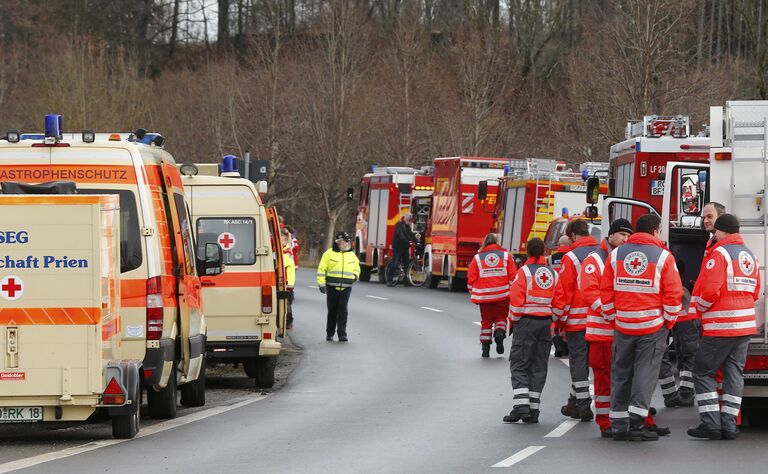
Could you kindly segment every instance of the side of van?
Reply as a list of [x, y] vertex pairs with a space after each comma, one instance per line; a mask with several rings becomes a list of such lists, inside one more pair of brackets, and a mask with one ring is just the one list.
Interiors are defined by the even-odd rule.
[[118, 194], [120, 210], [120, 268], [121, 314], [120, 343], [115, 357], [142, 361], [141, 376], [152, 418], [172, 418], [176, 416], [177, 385], [181, 387], [181, 403], [186, 406], [202, 406], [205, 402], [205, 348], [206, 326], [202, 310], [201, 289], [198, 267], [212, 274], [222, 271], [216, 253], [204, 255], [208, 262], [198, 262], [181, 178], [172, 156], [163, 149], [164, 137], [141, 130], [134, 133], [97, 134], [87, 131], [80, 133], [61, 133], [61, 118], [50, 121], [46, 118], [46, 134], [8, 134], [5, 141], [0, 140], [0, 181], [17, 181], [34, 184], [58, 180], [75, 181], [79, 192], [90, 194]]
[[276, 361], [282, 346], [277, 337], [285, 334], [286, 305], [283, 296], [285, 285], [278, 221], [275, 210], [265, 208], [253, 183], [245, 178], [195, 175], [186, 172], [188, 165], [184, 165], [185, 175], [182, 179], [192, 215], [192, 224], [199, 249], [212, 242], [221, 246], [226, 271], [217, 276], [201, 276], [208, 334], [205, 356], [211, 361], [242, 364], [246, 373], [260, 387], [270, 387], [274, 384]]

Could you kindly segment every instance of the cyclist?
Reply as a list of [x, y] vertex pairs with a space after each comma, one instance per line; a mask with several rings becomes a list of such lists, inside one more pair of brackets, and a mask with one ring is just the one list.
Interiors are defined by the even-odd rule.
[[386, 276], [387, 286], [394, 286], [394, 272], [397, 271], [398, 265], [402, 265], [403, 269], [406, 270], [409, 262], [409, 251], [411, 242], [417, 243], [420, 237], [411, 230], [411, 226], [413, 219], [412, 214], [406, 214], [395, 226], [392, 246], [393, 252], [393, 260], [389, 268]]

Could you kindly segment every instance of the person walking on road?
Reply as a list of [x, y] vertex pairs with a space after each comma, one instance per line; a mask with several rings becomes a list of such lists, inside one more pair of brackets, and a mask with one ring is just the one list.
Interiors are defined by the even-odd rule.
[[496, 343], [496, 350], [499, 355], [504, 353], [504, 342], [507, 332], [507, 321], [509, 310], [509, 299], [510, 283], [514, 280], [517, 269], [512, 255], [499, 245], [497, 234], [490, 233], [486, 236], [482, 247], [472, 260], [467, 273], [467, 286], [470, 293], [471, 302], [480, 306], [481, 320], [480, 340], [482, 348], [482, 358], [489, 358], [492, 336]]
[[[571, 250], [572, 241], [567, 235], [562, 235], [558, 241], [558, 247], [554, 253], [549, 256], [549, 263], [556, 272], [559, 272], [562, 265], [562, 257]], [[566, 357], [569, 355], [568, 351], [567, 344], [563, 338], [563, 331], [553, 323], [552, 330], [553, 335], [552, 342], [555, 349], [555, 357]]]
[[545, 244], [540, 238], [533, 238], [527, 244], [528, 259], [518, 271], [510, 291], [509, 312], [511, 323], [514, 327], [513, 340], [509, 358], [513, 398], [513, 410], [502, 419], [506, 424], [521, 421], [528, 423], [537, 423], [540, 409], [540, 398], [546, 380], [551, 343], [550, 323], [554, 320], [551, 305], [559, 275], [548, 265], [544, 256]]
[[339, 232], [335, 237], [333, 246], [324, 253], [317, 270], [317, 281], [320, 292], [327, 295], [327, 312], [326, 341], [332, 341], [334, 334], [338, 334], [339, 341], [348, 342], [347, 330], [348, 304], [353, 285], [359, 277], [360, 271], [359, 261], [352, 247], [350, 235], [346, 232]]
[[557, 327], [565, 330], [566, 339], [569, 355], [569, 364], [571, 379], [571, 391], [567, 404], [561, 407], [561, 414], [583, 421], [589, 421], [593, 419], [589, 389], [588, 345], [585, 339], [588, 303], [578, 289], [578, 282], [582, 263], [590, 254], [599, 250], [597, 242], [590, 234], [587, 222], [582, 219], [576, 219], [567, 224], [566, 233], [573, 242], [571, 250], [563, 256], [559, 277], [552, 304], [552, 313], [558, 317]]
[[387, 268], [387, 274], [386, 276], [387, 286], [394, 286], [393, 280], [394, 274], [397, 271], [398, 265], [402, 265], [404, 271], [407, 271], [409, 260], [409, 251], [411, 242], [416, 243], [420, 240], [418, 237], [411, 229], [413, 218], [412, 214], [406, 214], [395, 226], [392, 244], [393, 254], [393, 259], [391, 263]]
[[[756, 333], [755, 304], [762, 291], [759, 263], [754, 255], [745, 245], [739, 231], [739, 219], [732, 214], [722, 214], [714, 224], [716, 242], [709, 251], [709, 255], [700, 275], [700, 292], [696, 305], [701, 317], [702, 335], [693, 370], [696, 397], [701, 424], [687, 432], [691, 437], [711, 439], [735, 439], [739, 433], [736, 422], [740, 409], [744, 384], [743, 373], [750, 337]], [[723, 380], [722, 406], [719, 405], [715, 372], [722, 367]]]
[[292, 329], [293, 321], [292, 304], [294, 300], [294, 292], [296, 273], [296, 267], [292, 250], [292, 237], [290, 231], [286, 228], [282, 228], [280, 231], [283, 255], [283, 263], [285, 272], [286, 284], [286, 288], [288, 292], [286, 323], [287, 329]]
[[645, 428], [645, 421], [649, 414], [650, 401], [659, 375], [661, 359], [666, 349], [668, 334], [681, 310], [682, 286], [674, 258], [659, 239], [661, 219], [655, 214], [645, 214], [638, 219], [634, 234], [630, 236], [625, 244], [613, 250], [606, 261], [601, 283], [601, 300], [603, 317], [615, 327], [611, 373], [611, 407], [610, 416], [613, 439], [617, 441], [626, 440], [635, 441], [658, 440], [659, 434]]

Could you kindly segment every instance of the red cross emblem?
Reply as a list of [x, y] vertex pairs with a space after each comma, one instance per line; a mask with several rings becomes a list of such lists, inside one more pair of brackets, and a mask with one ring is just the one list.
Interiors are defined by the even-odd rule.
[[539, 278], [545, 283], [547, 283], [549, 279], [549, 277], [545, 274], [541, 274], [543, 275]]
[[536, 270], [534, 277], [538, 285], [543, 289], [548, 289], [554, 284], [554, 280], [548, 270], [544, 267], [540, 267], [540, 268]]
[[744, 259], [746, 260], [743, 260], [743, 265], [748, 269], [752, 268], [751, 267], [751, 263], [748, 259]]
[[638, 276], [644, 273], [648, 266], [648, 260], [645, 254], [639, 251], [635, 251], [628, 254], [624, 259], [624, 268], [627, 273], [633, 276]]
[[642, 263], [639, 258], [638, 259], [636, 256], [634, 260], [630, 262], [630, 265], [636, 270]]
[[755, 263], [752, 256], [746, 251], [740, 251], [738, 258], [739, 266], [742, 272], [746, 275], [750, 275], [754, 272]]
[[236, 240], [234, 235], [228, 232], [223, 232], [225, 233], [220, 234], [218, 238], [218, 242], [222, 249], [227, 250], [231, 249], [235, 246]]
[[24, 283], [19, 277], [13, 276], [9, 276], [0, 280], [0, 296], [8, 300], [15, 300], [21, 297], [24, 291]]

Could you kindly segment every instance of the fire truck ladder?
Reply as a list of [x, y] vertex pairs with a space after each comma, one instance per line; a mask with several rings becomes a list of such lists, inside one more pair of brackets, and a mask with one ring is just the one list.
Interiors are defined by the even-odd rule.
[[[752, 163], [762, 163], [763, 184], [762, 189], [762, 218], [740, 219], [740, 233], [763, 234], [763, 257], [759, 267], [759, 271], [765, 271], [765, 262], [768, 258], [768, 203], [765, 198], [768, 191], [768, 118], [757, 121], [731, 121], [730, 125], [731, 149], [731, 170], [730, 183], [731, 203], [735, 206], [736, 199], [755, 199], [756, 195], [752, 193], [737, 193], [736, 172], [737, 166]], [[765, 320], [763, 327], [763, 343], [768, 345], [768, 295], [765, 295], [763, 300]], [[742, 147], [737, 147], [738, 142], [742, 143]], [[755, 146], [758, 142], [762, 142], [760, 146]], [[748, 153], [742, 153], [746, 149]]]
[[552, 207], [554, 199], [551, 192], [552, 186], [552, 173], [541, 174], [538, 171], [536, 175], [535, 198], [535, 206], [534, 223], [532, 229], [532, 237], [539, 237], [543, 238], [552, 219]]

